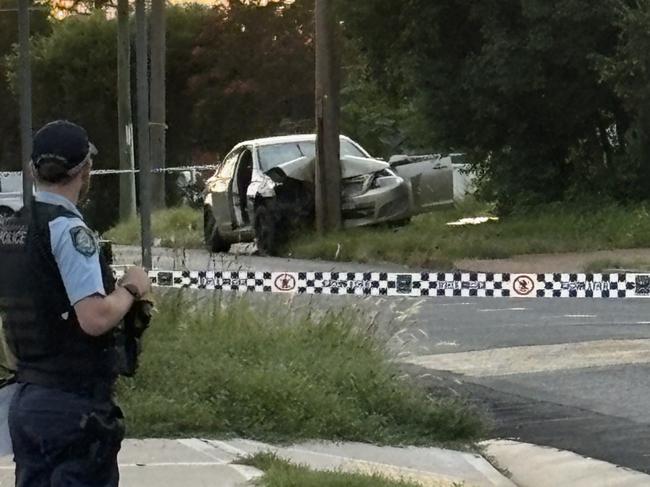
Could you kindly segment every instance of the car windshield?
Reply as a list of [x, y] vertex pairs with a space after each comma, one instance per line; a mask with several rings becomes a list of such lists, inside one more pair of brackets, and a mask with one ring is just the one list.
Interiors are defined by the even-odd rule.
[[[301, 142], [290, 142], [263, 146], [258, 149], [258, 153], [261, 169], [265, 172], [283, 163], [303, 157], [314, 158], [316, 152], [315, 141], [305, 141]], [[340, 146], [341, 156], [368, 157], [359, 148], [348, 140], [342, 139]]]

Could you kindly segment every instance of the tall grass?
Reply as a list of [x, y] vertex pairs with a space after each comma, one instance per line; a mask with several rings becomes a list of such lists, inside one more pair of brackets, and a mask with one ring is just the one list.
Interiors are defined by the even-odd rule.
[[372, 337], [361, 331], [360, 316], [349, 312], [331, 313], [317, 319], [306, 314], [296, 315], [288, 308], [253, 309], [246, 301], [221, 302], [216, 299], [200, 305], [188, 303], [178, 293], [164, 300], [146, 339], [141, 369], [135, 379], [120, 382], [119, 395], [127, 416], [128, 435], [139, 437], [206, 435], [211, 436], [236, 435], [270, 441], [313, 439], [346, 440], [396, 444], [430, 444], [441, 441], [472, 440], [482, 433], [481, 421], [474, 412], [459, 403], [440, 398], [433, 398], [409, 380], [402, 379], [381, 345]]
[[[180, 248], [202, 248], [203, 236], [203, 228], [202, 215], [200, 211], [189, 207], [178, 207], [154, 212], [152, 216], [152, 232], [157, 246]], [[140, 225], [139, 218], [134, 217], [120, 223], [105, 233], [104, 237], [117, 244], [140, 245]]]

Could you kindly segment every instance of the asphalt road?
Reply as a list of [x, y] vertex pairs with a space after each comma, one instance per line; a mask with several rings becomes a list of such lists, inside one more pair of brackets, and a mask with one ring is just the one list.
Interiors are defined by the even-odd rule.
[[[433, 391], [452, 390], [475, 404], [491, 418], [494, 426], [493, 435], [565, 449], [644, 472], [650, 472], [650, 300], [633, 300], [456, 298], [364, 298], [329, 296], [296, 296], [291, 299], [293, 306], [322, 309], [354, 306], [374, 318], [395, 354], [407, 370]], [[228, 256], [221, 261], [224, 268], [271, 270], [378, 270], [377, 266], [347, 265], [245, 256]], [[183, 262], [189, 269], [204, 270], [207, 254], [189, 251]], [[162, 251], [158, 255], [159, 266], [179, 265], [178, 257]], [[117, 249], [118, 260], [137, 259], [137, 250]], [[284, 298], [266, 295], [252, 298], [269, 302]]]
[[407, 369], [434, 391], [439, 388], [452, 389], [481, 407], [494, 421], [494, 435], [569, 450], [648, 473], [650, 468], [650, 302], [643, 300], [601, 300], [543, 299], [526, 300], [482, 299], [476, 300], [449, 299], [429, 301], [421, 305], [416, 321], [392, 338], [403, 342], [402, 347], [411, 354], [406, 360], [414, 364]]

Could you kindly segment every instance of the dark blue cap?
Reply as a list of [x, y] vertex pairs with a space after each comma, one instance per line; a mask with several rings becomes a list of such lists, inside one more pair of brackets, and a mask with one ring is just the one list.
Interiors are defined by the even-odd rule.
[[36, 133], [33, 140], [32, 163], [37, 170], [43, 161], [58, 162], [66, 169], [73, 172], [82, 168], [97, 151], [88, 138], [87, 132], [81, 126], [68, 121], [58, 120], [47, 124]]

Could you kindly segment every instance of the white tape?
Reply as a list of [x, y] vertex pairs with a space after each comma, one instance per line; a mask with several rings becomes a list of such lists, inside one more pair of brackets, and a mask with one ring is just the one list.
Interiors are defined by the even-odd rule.
[[[217, 164], [205, 165], [180, 166], [176, 167], [160, 168], [151, 170], [151, 173], [176, 172], [191, 171], [214, 171], [218, 166], [218, 162]], [[91, 175], [109, 175], [118, 174], [139, 173], [140, 169], [126, 169], [122, 170], [116, 169], [102, 169], [98, 170], [92, 170]], [[9, 171], [5, 172], [0, 172], [0, 177], [17, 176], [22, 175], [22, 171]]]

